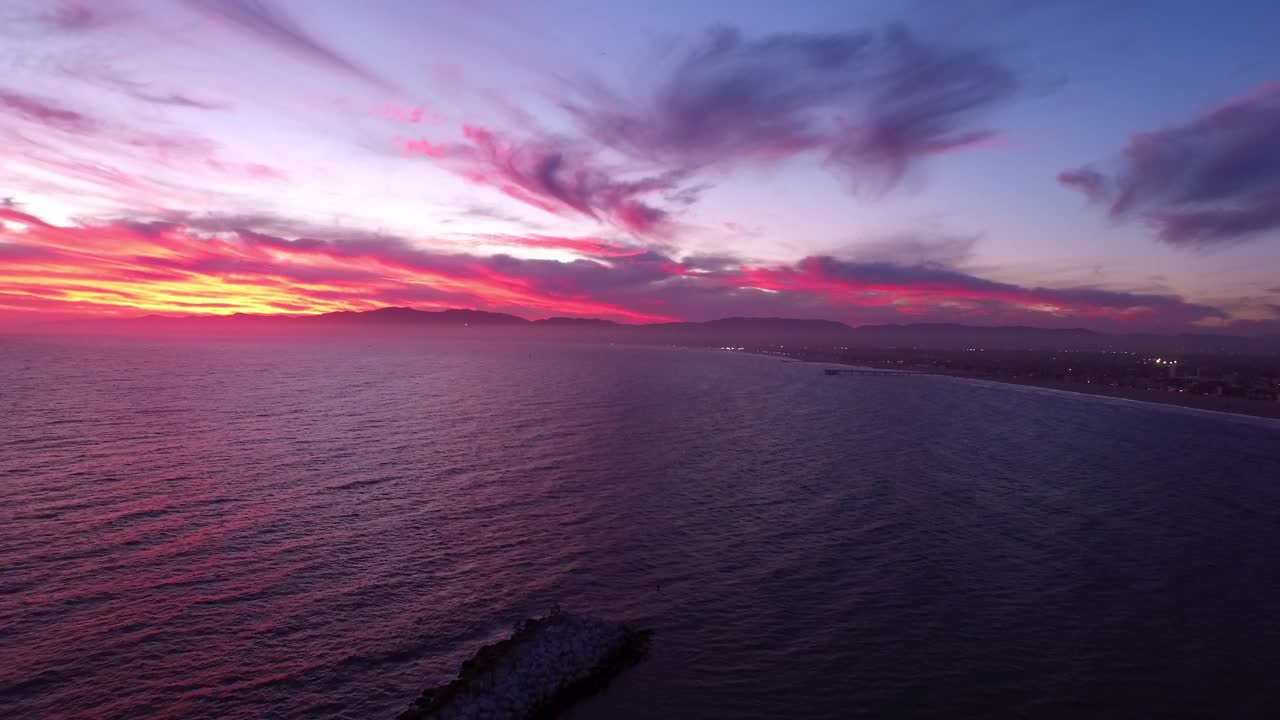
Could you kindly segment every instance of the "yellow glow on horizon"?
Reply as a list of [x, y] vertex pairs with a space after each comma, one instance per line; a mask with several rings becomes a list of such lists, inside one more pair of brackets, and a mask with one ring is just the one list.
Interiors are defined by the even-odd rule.
[[35, 220], [26, 223], [22, 214], [11, 212], [5, 223], [17, 222], [28, 228], [20, 233], [6, 230], [0, 238], [33, 250], [0, 266], [0, 297], [7, 298], [3, 306], [18, 311], [56, 311], [57, 306], [80, 314], [115, 315], [130, 311], [137, 314], [312, 314], [344, 310], [367, 310], [394, 304], [421, 307], [516, 307], [544, 313], [614, 317], [636, 321], [668, 320], [662, 316], [628, 310], [564, 292], [551, 294], [524, 278], [510, 276], [465, 256], [451, 256], [438, 268], [428, 265], [431, 255], [420, 259], [409, 250], [380, 255], [378, 251], [332, 245], [278, 245], [225, 234], [196, 234], [182, 228], [154, 232], [124, 226], [58, 227]]

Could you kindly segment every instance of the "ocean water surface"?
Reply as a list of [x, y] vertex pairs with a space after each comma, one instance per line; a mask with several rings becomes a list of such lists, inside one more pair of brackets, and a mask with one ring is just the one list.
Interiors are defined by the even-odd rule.
[[570, 712], [573, 719], [939, 717], [1276, 717], [1280, 700], [1280, 423], [948, 378], [826, 377], [813, 365], [726, 352], [429, 339], [316, 341], [0, 339], [0, 716], [7, 718], [391, 718], [478, 646], [554, 605], [656, 628], [652, 657]]

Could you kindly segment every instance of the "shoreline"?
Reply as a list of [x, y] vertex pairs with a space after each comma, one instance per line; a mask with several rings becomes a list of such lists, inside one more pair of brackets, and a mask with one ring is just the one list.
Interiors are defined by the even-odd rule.
[[[1280, 422], [1280, 402], [1183, 393], [1171, 393], [1166, 391], [1116, 387], [1087, 383], [1080, 383], [1052, 380], [995, 377], [959, 372], [904, 370], [897, 374], [954, 378], [1025, 387], [1030, 387], [1087, 396], [1117, 399], [1156, 405], [1171, 406], [1240, 417], [1249, 417]], [[808, 360], [779, 354], [745, 351], [745, 353], [790, 362], [803, 362], [809, 364], [882, 370], [871, 365], [830, 360]]]
[[1280, 403], [1261, 400], [1192, 394], [1175, 393], [1135, 388], [1121, 388], [1083, 383], [1073, 383], [1061, 381], [996, 378], [959, 373], [929, 372], [920, 374], [1042, 389], [1085, 396], [1115, 399], [1154, 405], [1161, 405], [1241, 417], [1248, 417], [1275, 421], [1280, 420]]

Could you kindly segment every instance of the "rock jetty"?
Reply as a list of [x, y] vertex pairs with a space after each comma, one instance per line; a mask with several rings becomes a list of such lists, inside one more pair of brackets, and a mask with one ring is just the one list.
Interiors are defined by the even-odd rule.
[[471, 658], [463, 662], [457, 677], [446, 685], [427, 689], [397, 720], [524, 720], [552, 718], [578, 700], [602, 689], [618, 673], [642, 659], [648, 650], [651, 632], [591, 617], [554, 613], [522, 622], [509, 638], [480, 648]]

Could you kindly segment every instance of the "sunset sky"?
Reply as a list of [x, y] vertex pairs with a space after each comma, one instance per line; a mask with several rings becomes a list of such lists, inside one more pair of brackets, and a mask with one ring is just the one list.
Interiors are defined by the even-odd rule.
[[835, 319], [854, 324], [937, 321], [1147, 331], [1280, 332], [1280, 3], [1099, 0], [828, 2], [509, 0], [89, 0], [74, 2], [0, 0], [0, 327], [79, 315], [307, 313], [392, 306], [493, 309], [529, 317], [592, 316], [634, 322], [758, 315]]

